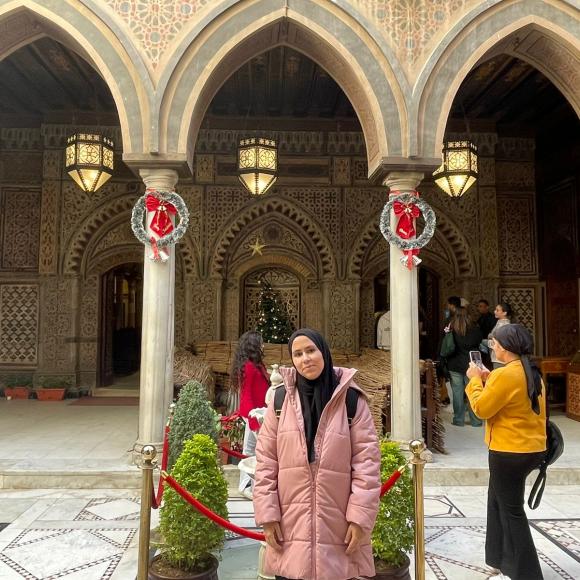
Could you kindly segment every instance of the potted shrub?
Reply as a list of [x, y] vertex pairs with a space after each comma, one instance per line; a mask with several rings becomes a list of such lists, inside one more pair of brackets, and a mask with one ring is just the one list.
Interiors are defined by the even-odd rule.
[[205, 387], [199, 381], [189, 381], [180, 391], [174, 412], [174, 416], [169, 437], [169, 447], [168, 470], [169, 472], [181, 453], [185, 441], [189, 440], [194, 434], [207, 434], [217, 445], [219, 434], [219, 418], [207, 398]]
[[[219, 562], [212, 553], [222, 548], [225, 536], [225, 530], [198, 512], [177, 494], [173, 489], [168, 487], [164, 494], [164, 502], [160, 512], [160, 523], [159, 530], [164, 542], [160, 545], [160, 554], [153, 559], [149, 572], [149, 580], [177, 579], [182, 580], [218, 580], [217, 570]], [[226, 480], [220, 467], [217, 462], [217, 445], [208, 435], [197, 434], [185, 442], [183, 450], [175, 464], [172, 473], [173, 477], [198, 500], [215, 513], [224, 518], [228, 518], [227, 505], [228, 492]]]
[[36, 390], [36, 394], [39, 400], [44, 401], [58, 401], [63, 400], [66, 392], [71, 384], [68, 379], [61, 377], [56, 377], [41, 377], [40, 384], [41, 388]]
[[[412, 479], [409, 470], [405, 470], [394, 486], [382, 497], [377, 518], [371, 537], [371, 542], [375, 561], [376, 573], [375, 579], [381, 580], [390, 579], [412, 580], [409, 573], [410, 560], [407, 554], [414, 546], [414, 503]], [[381, 481], [387, 480], [397, 468], [405, 464], [406, 460], [397, 443], [385, 439], [380, 443], [381, 453]]]
[[32, 384], [32, 375], [9, 375], [4, 378], [4, 393], [7, 399], [28, 399], [30, 395]]

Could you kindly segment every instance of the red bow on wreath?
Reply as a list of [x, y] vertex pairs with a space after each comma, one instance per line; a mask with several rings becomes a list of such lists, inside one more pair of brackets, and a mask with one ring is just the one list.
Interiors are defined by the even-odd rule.
[[[399, 218], [396, 228], [396, 233], [403, 239], [410, 239], [416, 237], [415, 221], [420, 215], [420, 209], [413, 203], [406, 204], [396, 200], [393, 204], [393, 209], [395, 216]], [[413, 267], [413, 265], [419, 263], [419, 259], [415, 257], [419, 254], [419, 250], [416, 249], [412, 250], [404, 250], [405, 258], [400, 259], [405, 264], [410, 271]]]
[[150, 225], [151, 230], [160, 237], [162, 237], [170, 233], [174, 228], [171, 216], [177, 213], [175, 206], [170, 203], [151, 194], [146, 196], [146, 208], [148, 212], [155, 212], [153, 219]]
[[416, 236], [416, 232], [414, 224], [414, 220], [420, 216], [420, 210], [414, 203], [406, 204], [396, 200], [393, 205], [393, 210], [395, 214], [399, 219], [396, 229], [396, 233], [403, 239], [409, 239]]

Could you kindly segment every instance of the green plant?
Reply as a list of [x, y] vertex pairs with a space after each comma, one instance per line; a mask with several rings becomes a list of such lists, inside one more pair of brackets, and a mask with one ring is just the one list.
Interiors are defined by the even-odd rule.
[[180, 390], [179, 397], [176, 404], [174, 416], [169, 437], [169, 450], [168, 467], [170, 471], [183, 449], [184, 442], [191, 438], [195, 434], [207, 434], [217, 445], [219, 434], [219, 421], [216, 413], [211, 404], [207, 399], [205, 387], [197, 381], [190, 381]]
[[[377, 561], [381, 561], [390, 566], [397, 567], [405, 562], [405, 551], [410, 551], [414, 543], [414, 503], [412, 479], [409, 471], [405, 470], [393, 487], [382, 497], [377, 518], [371, 537], [373, 555]], [[385, 439], [380, 443], [381, 457], [381, 481], [387, 480], [397, 468], [405, 464], [406, 460], [397, 443]]]
[[[164, 493], [164, 503], [160, 515], [160, 531], [164, 541], [160, 547], [162, 560], [173, 567], [186, 572], [196, 572], [207, 569], [211, 551], [220, 549], [223, 545], [225, 530], [198, 512], [184, 500], [173, 489], [169, 488]], [[217, 462], [217, 445], [208, 435], [196, 434], [184, 444], [183, 451], [175, 463], [172, 474], [175, 479], [197, 499], [215, 513], [227, 519], [228, 515], [227, 506], [228, 493], [226, 480]]]
[[33, 383], [31, 375], [9, 375], [3, 378], [3, 382], [5, 387], [13, 387], [22, 386], [31, 387]]
[[39, 383], [42, 388], [51, 389], [65, 388], [66, 389], [71, 386], [71, 381], [65, 377], [51, 376], [45, 376], [40, 379]]

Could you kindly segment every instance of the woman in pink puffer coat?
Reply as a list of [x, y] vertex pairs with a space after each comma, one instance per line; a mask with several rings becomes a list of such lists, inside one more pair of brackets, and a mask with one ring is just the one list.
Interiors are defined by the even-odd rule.
[[[370, 538], [379, 506], [380, 478], [380, 455], [376, 432], [365, 396], [353, 380], [356, 370], [333, 367], [329, 348], [323, 337], [316, 331], [303, 329], [294, 333], [288, 342], [294, 368], [281, 370], [286, 396], [278, 419], [271, 403], [259, 434], [256, 451], [257, 463], [254, 492], [255, 520], [263, 527], [267, 542], [266, 567], [280, 579], [313, 580], [345, 580], [359, 576], [374, 576], [375, 572], [370, 542]], [[345, 401], [349, 387], [359, 391], [356, 414], [349, 428]]]

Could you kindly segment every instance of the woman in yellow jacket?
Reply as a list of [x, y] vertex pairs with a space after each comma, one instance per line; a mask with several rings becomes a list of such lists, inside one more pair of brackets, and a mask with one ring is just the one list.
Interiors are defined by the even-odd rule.
[[528, 330], [520, 324], [510, 324], [497, 329], [494, 340], [490, 342], [498, 361], [506, 365], [491, 372], [482, 369], [471, 363], [466, 375], [471, 379], [465, 390], [473, 410], [478, 417], [486, 420], [485, 439], [489, 449], [489, 478], [486, 540], [486, 562], [495, 575], [490, 578], [517, 580], [543, 580], [542, 572], [524, 508], [525, 481], [530, 472], [539, 467], [545, 456], [546, 448], [546, 400], [540, 373], [529, 357], [533, 349], [533, 340]]

